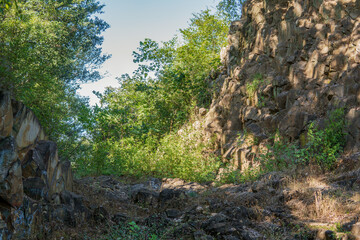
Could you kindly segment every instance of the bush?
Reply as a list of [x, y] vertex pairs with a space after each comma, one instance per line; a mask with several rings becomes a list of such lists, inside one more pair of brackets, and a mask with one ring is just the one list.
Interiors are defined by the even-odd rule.
[[305, 148], [298, 151], [298, 158], [302, 158], [302, 161], [306, 163], [315, 162], [321, 167], [328, 170], [333, 168], [336, 164], [338, 155], [342, 152], [345, 144], [345, 135], [344, 128], [346, 124], [344, 116], [345, 114], [343, 108], [339, 108], [330, 113], [329, 118], [325, 122], [325, 128], [321, 129], [313, 123], [310, 124], [307, 135], [307, 142]]
[[180, 131], [180, 133], [170, 133], [162, 139], [156, 151], [153, 156], [152, 163], [152, 170], [157, 176], [178, 177], [187, 180], [203, 182], [204, 181], [210, 181], [215, 179], [215, 173], [219, 167], [219, 162], [214, 154], [206, 154], [206, 150], [209, 149], [211, 143], [203, 143], [201, 130], [196, 130], [192, 128], [185, 128]]
[[255, 168], [249, 168], [242, 172], [238, 169], [226, 172], [222, 174], [221, 174], [220, 178], [218, 182], [220, 184], [231, 184], [229, 183], [237, 184], [254, 181], [259, 178], [262, 173], [261, 169]]
[[155, 240], [162, 239], [158, 236], [162, 233], [161, 232], [155, 228], [144, 226], [140, 226], [138, 225], [134, 222], [129, 222], [129, 223], [116, 226], [111, 228], [109, 233], [99, 239], [104, 240], [115, 240], [119, 239], [128, 240], [141, 240], [146, 239], [151, 240]]
[[[146, 175], [158, 177], [178, 177], [186, 180], [202, 182], [207, 181], [211, 181], [215, 179], [216, 172], [220, 165], [219, 161], [214, 154], [205, 152], [211, 147], [211, 142], [205, 143], [202, 142], [202, 132], [191, 127], [185, 127], [177, 133], [173, 132], [168, 134], [159, 140], [155, 137], [150, 135], [143, 141], [137, 140], [131, 137], [123, 139], [119, 141], [107, 141], [93, 145], [93, 159], [87, 165], [87, 169], [81, 169], [82, 176], [87, 173], [92, 174], [102, 174], [129, 175], [139, 177]], [[86, 164], [83, 161], [81, 165]]]
[[255, 94], [258, 90], [260, 86], [264, 81], [262, 74], [258, 73], [253, 76], [252, 81], [246, 84], [246, 90], [249, 98], [253, 98]]
[[310, 123], [305, 141], [305, 145], [302, 149], [294, 143], [290, 143], [279, 139], [274, 138], [274, 144], [268, 147], [268, 151], [259, 155], [258, 160], [262, 162], [262, 171], [265, 172], [278, 170], [282, 170], [295, 165], [302, 164], [316, 163], [324, 170], [331, 170], [335, 165], [337, 161], [337, 158], [343, 150], [345, 142], [345, 135], [344, 128], [346, 124], [344, 116], [344, 109], [340, 108], [335, 110], [330, 113], [328, 118], [325, 122], [323, 130], [314, 124], [315, 122]]

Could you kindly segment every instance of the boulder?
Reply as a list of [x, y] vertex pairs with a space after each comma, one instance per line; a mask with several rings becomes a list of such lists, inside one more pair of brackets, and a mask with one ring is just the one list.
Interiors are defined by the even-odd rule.
[[159, 195], [158, 193], [145, 188], [141, 188], [131, 194], [131, 198], [133, 202], [138, 204], [142, 204], [146, 206], [157, 206]]
[[21, 164], [19, 160], [15, 161], [17, 162], [14, 162], [9, 170], [9, 174], [5, 180], [9, 185], [9, 188], [5, 197], [4, 198], [6, 201], [14, 207], [18, 207], [22, 205], [24, 194], [23, 190], [22, 171]]

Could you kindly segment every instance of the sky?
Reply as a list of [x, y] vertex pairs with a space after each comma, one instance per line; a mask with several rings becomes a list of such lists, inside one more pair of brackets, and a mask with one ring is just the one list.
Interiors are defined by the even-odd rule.
[[104, 34], [103, 52], [113, 56], [104, 63], [100, 71], [105, 77], [100, 81], [93, 83], [83, 84], [78, 92], [80, 95], [89, 97], [91, 106], [99, 102], [92, 90], [103, 92], [106, 86], [111, 86], [115, 87], [119, 85], [116, 78], [126, 73], [131, 74], [137, 68], [137, 64], [133, 63], [132, 53], [139, 46], [139, 42], [147, 38], [160, 42], [169, 40], [175, 35], [179, 33], [178, 30], [182, 28], [186, 28], [193, 13], [196, 13], [207, 8], [213, 9], [218, 1], [216, 0], [120, 0], [101, 0], [100, 2], [105, 4], [104, 11], [99, 17], [107, 22], [110, 26]]

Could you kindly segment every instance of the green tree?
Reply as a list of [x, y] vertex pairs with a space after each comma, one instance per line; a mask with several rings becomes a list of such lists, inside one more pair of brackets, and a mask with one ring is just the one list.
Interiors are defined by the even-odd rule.
[[[217, 165], [209, 157], [201, 161], [202, 147], [195, 148], [187, 146], [191, 141], [195, 143], [198, 139], [182, 142], [185, 138], [176, 137], [176, 131], [187, 121], [195, 105], [202, 106], [209, 106], [211, 92], [205, 80], [211, 70], [220, 67], [219, 55], [221, 47], [225, 46], [228, 29], [228, 21], [218, 13], [212, 14], [208, 9], [197, 14], [194, 14], [189, 23], [189, 27], [180, 30], [180, 35], [167, 42], [158, 43], [150, 39], [145, 39], [133, 53], [135, 63], [139, 64], [132, 76], [126, 74], [119, 78], [119, 88], [109, 88], [102, 94], [98, 93], [102, 105], [96, 108], [95, 113], [96, 123], [93, 133], [93, 159], [90, 165], [97, 171], [107, 172], [120, 171], [117, 173], [138, 174], [168, 174], [191, 178], [188, 174], [200, 171], [196, 178], [203, 180], [207, 178]], [[184, 155], [176, 160], [172, 156], [178, 151], [171, 151], [171, 141], [180, 148], [178, 153]], [[212, 165], [205, 171], [206, 166], [205, 161]], [[200, 165], [204, 167], [196, 170]]]
[[182, 80], [181, 87], [198, 105], [206, 106], [210, 104], [211, 96], [207, 84], [205, 80], [211, 70], [216, 69], [220, 66], [220, 49], [226, 45], [226, 40], [228, 29], [228, 22], [221, 18], [220, 14], [211, 14], [209, 9], [193, 15], [188, 28], [180, 30], [182, 42], [176, 51], [176, 56], [173, 69], [171, 71], [184, 76]]
[[6, 10], [10, 9], [14, 4], [17, 8], [17, 0], [0, 0], [0, 14], [3, 14], [5, 11]]
[[245, 0], [222, 0], [218, 3], [217, 8], [218, 10], [222, 15], [225, 18], [229, 21], [240, 20], [241, 14], [242, 5], [244, 4]]
[[88, 125], [88, 117], [91, 116], [91, 111], [88, 107], [87, 100], [78, 96], [76, 92], [81, 83], [96, 81], [101, 77], [97, 69], [109, 56], [102, 54], [101, 47], [103, 40], [101, 33], [108, 28], [108, 24], [93, 14], [101, 13], [103, 6], [97, 0], [28, 0], [18, 2], [16, 7], [7, 3], [8, 9], [0, 15], [0, 88], [9, 90], [15, 98], [23, 102], [34, 111], [50, 138], [58, 142], [61, 151], [69, 155], [76, 147], [84, 134], [84, 128]]

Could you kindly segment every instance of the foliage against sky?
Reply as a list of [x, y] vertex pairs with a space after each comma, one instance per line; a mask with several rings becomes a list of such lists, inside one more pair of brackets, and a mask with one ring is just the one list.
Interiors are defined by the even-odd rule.
[[[170, 136], [186, 122], [195, 106], [207, 106], [211, 99], [211, 91], [205, 81], [211, 69], [215, 69], [220, 65], [219, 54], [221, 47], [225, 46], [229, 22], [229, 14], [222, 12], [231, 9], [219, 6], [219, 11], [215, 14], [208, 10], [193, 15], [188, 27], [180, 30], [180, 36], [163, 43], [158, 43], [150, 39], [145, 39], [134, 53], [134, 62], [140, 65], [133, 75], [125, 74], [119, 78], [119, 87], [108, 88], [104, 94], [97, 93], [103, 106], [90, 108], [86, 99], [79, 97], [76, 93], [81, 83], [96, 81], [102, 77], [97, 70], [108, 57], [102, 53], [101, 46], [103, 42], [102, 32], [108, 28], [108, 24], [96, 16], [102, 11], [103, 6], [96, 0], [37, 0], [17, 1], [16, 5], [10, 0], [1, 1], [0, 24], [0, 88], [4, 88], [11, 92], [14, 97], [23, 102], [35, 112], [51, 139], [57, 141], [60, 148], [60, 157], [85, 160], [99, 172], [104, 170], [108, 166], [120, 166], [129, 172], [137, 171], [139, 165], [148, 158], [148, 165], [142, 165], [142, 171], [157, 171], [152, 167], [160, 166], [148, 157], [157, 153], [169, 152], [168, 141], [162, 140], [166, 135]], [[186, 165], [188, 159], [199, 159], [203, 149], [197, 148], [179, 162]], [[168, 168], [169, 172], [176, 173], [174, 169]], [[169, 159], [166, 155], [161, 155], [163, 159]], [[181, 143], [177, 146], [187, 146]], [[179, 139], [174, 135], [173, 139]]]
[[79, 138], [79, 134], [86, 122], [80, 121], [80, 117], [85, 120], [90, 110], [87, 105], [87, 100], [77, 96], [76, 91], [81, 83], [95, 81], [101, 77], [96, 69], [109, 57], [102, 54], [101, 45], [103, 41], [101, 34], [108, 27], [107, 23], [95, 16], [103, 7], [97, 0], [62, 0], [58, 1], [34, 0], [26, 1], [18, 1], [17, 6], [9, 4], [0, 15], [0, 88], [7, 89], [17, 99], [23, 102], [35, 112], [50, 138], [58, 142], [61, 148], [62, 142], [67, 145]]
[[[166, 168], [169, 173], [176, 171], [170, 161], [168, 167], [158, 165], [159, 159], [171, 159], [163, 154], [158, 155], [162, 150], [170, 154], [170, 146], [166, 146], [170, 142], [162, 140], [165, 136], [169, 136], [179, 129], [189, 118], [195, 106], [209, 106], [211, 99], [211, 91], [206, 80], [211, 70], [220, 67], [220, 60], [219, 55], [221, 48], [225, 46], [229, 24], [229, 20], [219, 13], [212, 13], [208, 9], [196, 14], [190, 19], [188, 28], [180, 29], [180, 35], [166, 42], [158, 43], [150, 39], [146, 39], [140, 43], [138, 48], [133, 54], [135, 63], [139, 64], [138, 68], [132, 75], [124, 74], [119, 80], [119, 87], [112, 87], [107, 89], [104, 94], [98, 93], [102, 107], [96, 107], [95, 114], [97, 118], [93, 135], [94, 158], [92, 163], [96, 169], [106, 169], [110, 167], [115, 170], [117, 165], [124, 172], [140, 171], [157, 172], [161, 166]], [[193, 149], [194, 151], [188, 153], [187, 159], [193, 162], [195, 157], [198, 161], [203, 149]], [[178, 160], [184, 165], [191, 162], [184, 160]], [[195, 169], [189, 169], [184, 176]], [[135, 164], [143, 161], [143, 165]], [[178, 146], [185, 146], [181, 142]], [[181, 141], [181, 138], [172, 138]], [[209, 168], [210, 172], [214, 168]]]

